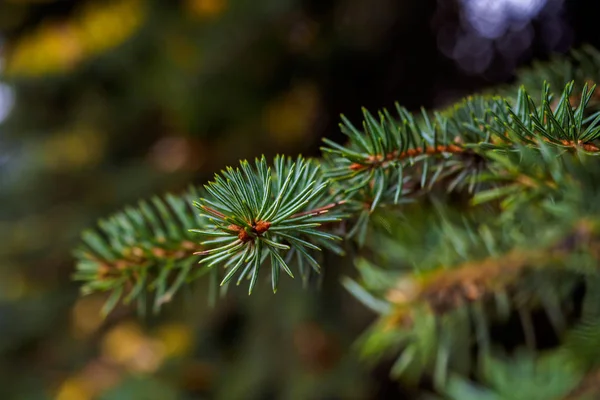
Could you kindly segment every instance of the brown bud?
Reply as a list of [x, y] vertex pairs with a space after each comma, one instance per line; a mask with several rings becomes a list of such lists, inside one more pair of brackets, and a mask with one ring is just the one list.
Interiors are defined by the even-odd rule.
[[459, 153], [463, 151], [463, 150], [460, 146], [452, 145], [448, 145], [445, 150], [446, 152], [455, 153]]
[[253, 240], [253, 237], [246, 232], [245, 230], [241, 229], [240, 228], [238, 236], [239, 240], [240, 240], [245, 243]]
[[232, 224], [228, 226], [227, 229], [232, 231], [239, 232], [243, 229], [242, 228], [234, 224]]
[[595, 144], [589, 143], [584, 143], [583, 142], [582, 147], [585, 151], [592, 152], [596, 152], [600, 151], [600, 147], [599, 149]]
[[271, 224], [270, 222], [266, 221], [258, 221], [255, 226], [254, 228], [257, 234], [259, 234], [259, 235], [265, 232], [270, 228]]
[[107, 277], [110, 273], [110, 268], [109, 266], [105, 264], [101, 264], [98, 268], [97, 273], [97, 275], [99, 279], [103, 279]]

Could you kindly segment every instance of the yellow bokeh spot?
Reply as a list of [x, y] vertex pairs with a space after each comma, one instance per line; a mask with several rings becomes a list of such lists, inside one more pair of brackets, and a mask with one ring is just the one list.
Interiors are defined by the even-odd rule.
[[118, 45], [125, 41], [140, 25], [145, 14], [142, 2], [141, 0], [124, 0], [106, 5], [98, 3], [89, 3], [88, 8], [84, 9], [81, 18], [75, 21], [75, 27], [81, 40], [82, 47], [90, 55], [98, 54]]
[[162, 363], [165, 356], [165, 352], [163, 344], [159, 341], [149, 337], [144, 334], [138, 324], [131, 322], [125, 322], [115, 327], [104, 336], [102, 344], [102, 355], [110, 361], [123, 366], [132, 371], [138, 372], [149, 373], [156, 371]]
[[75, 127], [64, 132], [59, 132], [49, 137], [46, 141], [42, 143], [43, 149], [43, 159], [46, 165], [49, 169], [62, 170], [94, 165], [100, 161], [104, 153], [105, 145], [105, 139], [102, 133], [91, 128], [87, 127]]
[[12, 51], [8, 51], [6, 63], [6, 73], [10, 75], [14, 74], [18, 71], [24, 72], [25, 74], [34, 76], [46, 73], [52, 73], [64, 70], [68, 70], [81, 60], [82, 54], [81, 49], [74, 35], [73, 28], [63, 23], [54, 23], [52, 24], [43, 24], [35, 31], [24, 37], [18, 43], [13, 44]]
[[66, 380], [61, 386], [54, 400], [87, 400], [93, 398], [92, 392], [84, 380], [80, 378], [74, 377]]
[[127, 322], [118, 325], [108, 332], [103, 339], [102, 346], [102, 354], [112, 361], [118, 364], [124, 364], [133, 359], [142, 346], [145, 339], [138, 325], [132, 322]]
[[192, 332], [188, 326], [181, 324], [167, 324], [169, 325], [164, 325], [159, 328], [156, 333], [156, 337], [161, 341], [164, 347], [165, 355], [168, 357], [175, 357], [184, 355], [188, 353], [193, 343]]
[[220, 14], [226, 9], [227, 4], [227, 0], [186, 0], [186, 7], [189, 13], [196, 17], [200, 17], [201, 18], [218, 16]]
[[106, 3], [86, 3], [73, 19], [61, 21], [50, 21], [43, 23], [34, 31], [9, 44], [6, 55], [5, 72], [8, 76], [28, 76], [32, 77], [67, 72], [84, 60], [121, 44], [139, 28], [145, 16], [145, 9], [141, 0], [123, 0]]
[[60, 387], [55, 398], [57, 400], [77, 400], [96, 399], [102, 393], [117, 385], [122, 380], [122, 372], [119, 368], [97, 360], [92, 360], [74, 375], [66, 379]]

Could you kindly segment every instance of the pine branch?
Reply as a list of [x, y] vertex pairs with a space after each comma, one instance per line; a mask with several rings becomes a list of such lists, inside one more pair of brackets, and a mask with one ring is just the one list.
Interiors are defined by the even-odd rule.
[[192, 226], [200, 226], [203, 222], [194, 213], [190, 203], [200, 194], [195, 188], [191, 188], [188, 192], [181, 196], [166, 195], [164, 199], [156, 197], [149, 202], [142, 200], [137, 208], [130, 207], [100, 222], [97, 230], [88, 230], [82, 234], [83, 244], [73, 253], [78, 260], [74, 280], [83, 281], [82, 293], [86, 294], [98, 291], [110, 291], [111, 295], [102, 312], [107, 315], [122, 297], [126, 303], [137, 301], [140, 312], [145, 311], [147, 298], [146, 291], [150, 288], [154, 293], [154, 308], [157, 312], [163, 303], [168, 301], [183, 284], [189, 281], [192, 276], [196, 275], [194, 266], [198, 258], [193, 253], [201, 249], [197, 242], [197, 237], [188, 230]]
[[[520, 215], [522, 223], [509, 223], [492, 218], [494, 226], [487, 226], [472, 222], [466, 224], [441, 216], [442, 223], [437, 229], [426, 222], [423, 233], [401, 224], [396, 232], [402, 236], [375, 236], [370, 247], [377, 257], [390, 267], [384, 269], [364, 260], [356, 264], [362, 279], [358, 281], [346, 281], [346, 287], [368, 307], [382, 316], [362, 340], [361, 346], [367, 359], [376, 360], [383, 356], [400, 353], [393, 373], [404, 379], [417, 380], [425, 375], [438, 374], [442, 382], [449, 373], [470, 374], [471, 343], [476, 343], [479, 357], [491, 352], [491, 326], [516, 313], [528, 320], [530, 314], [540, 309], [546, 313], [558, 337], [567, 336], [562, 350], [579, 363], [579, 368], [584, 371], [596, 366], [598, 357], [595, 351], [599, 335], [598, 322], [597, 285], [586, 290], [583, 322], [567, 332], [566, 307], [581, 276], [587, 276], [590, 282], [597, 282], [600, 253], [600, 208], [596, 202], [592, 210], [580, 206], [590, 197], [579, 192], [578, 201], [568, 195], [555, 210], [561, 212]], [[524, 335], [534, 343], [536, 334], [524, 323]], [[600, 178], [600, 168], [596, 167], [593, 175]], [[419, 249], [418, 242], [430, 244]], [[482, 217], [473, 216], [475, 222]]]
[[[300, 274], [305, 285], [321, 268], [321, 249], [342, 254], [341, 236], [367, 246], [371, 261], [357, 257], [358, 280], [346, 278], [343, 284], [364, 304], [381, 316], [360, 342], [366, 358], [397, 357], [390, 373], [397, 378], [417, 382], [427, 375], [439, 392], [455, 396], [474, 390], [487, 396], [508, 394], [509, 365], [543, 365], [547, 355], [538, 353], [531, 313], [544, 312], [561, 343], [549, 355], [557, 372], [564, 358], [573, 361], [573, 373], [547, 391], [556, 397], [578, 392], [575, 386], [588, 387], [586, 380], [597, 367], [597, 352], [587, 350], [599, 343], [597, 294], [598, 264], [600, 257], [600, 164], [600, 106], [593, 82], [599, 81], [600, 53], [586, 49], [524, 74], [523, 85], [502, 90], [505, 96], [474, 95], [440, 112], [414, 114], [397, 105], [395, 117], [385, 109], [375, 116], [364, 109], [360, 129], [343, 117], [341, 128], [349, 142], [342, 145], [324, 138], [323, 160], [276, 157], [270, 167], [264, 157], [220, 172], [201, 194], [191, 191], [180, 198], [171, 196], [118, 214], [100, 224], [100, 231], [84, 233], [84, 244], [78, 253], [77, 279], [84, 281], [83, 292], [111, 291], [106, 313], [120, 300], [137, 300], [143, 309], [148, 292], [153, 294], [155, 311], [182, 286], [207, 272], [220, 281], [224, 291], [235, 277], [237, 284], [249, 279], [249, 294], [253, 291], [264, 269], [269, 270], [272, 290], [277, 291], [281, 270], [291, 277]], [[499, 362], [490, 329], [511, 316], [519, 319], [528, 356]], [[566, 308], [582, 280], [587, 285], [581, 317]], [[464, 194], [470, 203], [454, 216], [448, 193]], [[563, 91], [554, 96], [544, 78]], [[525, 385], [523, 390], [536, 392], [536, 385]], [[479, 376], [476, 384], [462, 377]], [[191, 208], [192, 201], [200, 211], [199, 217]], [[502, 376], [493, 376], [492, 371], [504, 371]], [[540, 91], [539, 101], [531, 92]]]
[[[584, 243], [586, 247], [585, 252], [589, 254], [593, 262], [600, 262], [600, 253], [595, 252], [600, 246], [600, 238], [589, 238], [585, 240], [575, 231], [551, 245], [540, 249], [514, 249], [500, 256], [468, 261], [457, 266], [438, 268], [412, 279], [408, 276], [406, 281], [400, 281], [386, 293], [385, 299], [396, 306], [403, 307], [413, 302], [423, 302], [437, 315], [443, 315], [463, 306], [488, 298], [496, 293], [507, 290], [516, 284], [522, 278], [525, 273], [534, 272], [538, 269], [556, 268], [555, 269], [569, 268], [569, 258], [573, 256], [574, 251], [573, 244], [580, 245]], [[569, 246], [564, 245], [571, 242]]]
[[[548, 85], [544, 85], [541, 104], [537, 105], [524, 88], [520, 89], [514, 106], [507, 99], [495, 98], [487, 100], [483, 98], [471, 98], [461, 105], [443, 114], [435, 113], [433, 121], [424, 111], [420, 121], [401, 106], [397, 108], [399, 118], [394, 120], [386, 110], [381, 113], [379, 122], [365, 109], [364, 114], [363, 132], [358, 130], [345, 118], [341, 129], [350, 139], [348, 146], [342, 146], [327, 139], [323, 140], [330, 146], [322, 148], [324, 152], [333, 155], [335, 166], [327, 171], [327, 176], [338, 182], [343, 182], [344, 193], [356, 192], [368, 186], [385, 188], [395, 186], [394, 202], [398, 202], [405, 179], [394, 181], [389, 178], [401, 176], [404, 169], [413, 168], [416, 163], [427, 163], [432, 158], [447, 158], [451, 155], [476, 154], [484, 155], [493, 150], [513, 151], [524, 145], [538, 147], [537, 141], [541, 140], [557, 147], [595, 153], [600, 150], [594, 143], [600, 136], [600, 114], [596, 113], [585, 119], [584, 114], [595, 89], [584, 86], [579, 105], [573, 110], [568, 100], [573, 91], [573, 83], [569, 83], [565, 88], [556, 106], [552, 109], [550, 105], [553, 99]], [[427, 168], [420, 168], [422, 187], [428, 182]], [[371, 206], [373, 210], [381, 199], [379, 195]], [[391, 173], [374, 176], [381, 170]], [[470, 111], [467, 117], [462, 110]], [[432, 170], [432, 178], [437, 176]]]
[[344, 201], [337, 201], [327, 190], [327, 183], [323, 178], [318, 164], [300, 157], [294, 162], [289, 158], [279, 156], [274, 159], [274, 171], [269, 168], [265, 158], [257, 159], [253, 168], [247, 161], [242, 161], [240, 169], [229, 168], [204, 187], [210, 196], [202, 199], [197, 204], [202, 216], [210, 221], [207, 229], [194, 231], [214, 238], [202, 243], [206, 246], [219, 245], [197, 253], [205, 257], [199, 262], [210, 267], [221, 264], [228, 270], [220, 285], [225, 285], [237, 274], [239, 283], [245, 278], [250, 279], [249, 294], [256, 284], [261, 266], [269, 259], [273, 292], [277, 290], [280, 270], [294, 278], [290, 261], [295, 259], [302, 275], [306, 277], [308, 270], [303, 266], [310, 265], [317, 273], [321, 268], [311, 253], [315, 250], [320, 251], [322, 246], [341, 253], [340, 248], [329, 241], [342, 239], [319, 228], [324, 224], [341, 221], [341, 215], [337, 209]]
[[[557, 55], [545, 62], [534, 62], [531, 67], [519, 71], [517, 78], [518, 78], [516, 87], [524, 86], [528, 90], [539, 90], [546, 81], [552, 87], [560, 87], [573, 80], [577, 85], [578, 90], [582, 88], [586, 83], [590, 86], [600, 82], [600, 73], [597, 66], [600, 65], [600, 52], [596, 49], [590, 46], [583, 46], [582, 48], [574, 50], [568, 55]], [[504, 96], [512, 97], [514, 92], [515, 84], [499, 90]], [[591, 99], [595, 109], [600, 104], [598, 94]], [[572, 100], [574, 105], [579, 102], [576, 96]]]
[[[425, 194], [432, 190], [437, 182], [445, 182], [447, 191], [468, 189], [469, 193], [477, 193], [475, 204], [520, 190], [521, 185], [531, 184], [532, 180], [524, 180], [522, 175], [508, 177], [505, 170], [507, 163], [498, 158], [520, 158], [522, 153], [531, 149], [547, 154], [555, 150], [598, 155], [600, 150], [596, 144], [600, 135], [600, 113], [586, 114], [595, 89], [584, 85], [578, 105], [573, 109], [570, 102], [574, 86], [572, 82], [567, 84], [556, 103], [547, 83], [543, 85], [541, 101], [537, 104], [524, 88], [520, 88], [515, 101], [494, 97], [472, 97], [442, 113], [434, 113], [432, 118], [424, 111], [417, 117], [398, 105], [396, 119], [386, 110], [379, 113], [379, 120], [364, 109], [363, 130], [358, 129], [343, 117], [342, 130], [350, 140], [345, 147], [324, 138], [327, 146], [322, 148], [327, 160], [326, 176], [336, 183], [339, 191], [356, 204], [353, 210], [355, 214], [360, 213], [348, 237], [357, 236], [359, 244], [363, 244], [370, 215], [379, 205], [386, 206], [402, 203], [406, 195]], [[521, 162], [516, 160], [512, 173], [519, 170]], [[553, 152], [554, 158], [561, 155]]]
[[448, 399], [457, 400], [478, 400], [482, 399], [491, 400], [511, 399], [516, 400], [543, 400], [564, 398], [577, 383], [581, 375], [562, 354], [554, 352], [539, 355], [531, 352], [520, 351], [514, 356], [510, 357], [505, 355], [487, 356], [481, 361], [484, 365], [481, 380], [486, 384], [476, 383], [469, 378], [456, 375], [450, 376], [446, 386], [440, 390]]
[[[270, 264], [272, 288], [277, 291], [280, 270], [293, 277], [292, 269], [297, 268], [306, 284], [312, 271], [317, 272], [321, 269], [314, 253], [324, 247], [341, 254], [341, 248], [331, 240], [340, 238], [318, 227], [338, 222], [343, 218], [342, 209], [355, 219], [355, 224], [345, 233], [363, 243], [372, 212], [378, 207], [409, 201], [431, 190], [437, 182], [448, 182], [447, 191], [457, 190], [466, 186], [475, 193], [474, 204], [505, 197], [505, 203], [516, 204], [515, 195], [531, 200], [532, 195], [522, 196], [534, 190], [541, 199], [560, 188], [555, 182], [563, 169], [555, 167], [555, 160], [565, 154], [597, 154], [595, 143], [600, 135], [600, 116], [583, 117], [594, 90], [584, 86], [579, 106], [573, 110], [568, 100], [573, 92], [573, 83], [567, 85], [554, 109], [550, 108], [553, 97], [545, 84], [540, 105], [521, 87], [514, 105], [503, 99], [474, 97], [443, 113], [435, 113], [432, 120], [424, 111], [419, 118], [397, 106], [398, 118], [392, 118], [387, 111], [381, 112], [379, 122], [365, 110], [364, 134], [344, 119], [343, 130], [351, 141], [345, 147], [326, 140], [329, 145], [322, 150], [330, 156], [323, 162], [324, 175], [318, 162], [276, 157], [273, 170], [268, 167], [265, 159], [257, 160], [254, 167], [244, 161], [238, 169], [229, 168], [206, 186], [207, 196], [197, 203], [203, 218], [202, 222], [190, 214], [189, 203], [192, 198], [167, 197], [167, 204], [155, 198], [152, 207], [142, 202], [139, 210], [129, 209], [100, 224], [105, 237], [90, 231], [83, 236], [88, 250], [76, 254], [79, 259], [77, 279], [86, 281], [82, 291], [113, 291], [109, 304], [111, 308], [127, 291], [126, 302], [138, 298], [141, 305], [146, 287], [156, 290], [155, 311], [193, 276], [201, 275], [207, 268], [191, 268], [194, 255], [202, 256], [200, 262], [209, 268], [221, 263], [228, 272], [221, 279], [222, 287], [236, 275], [238, 285], [244, 279], [250, 279], [249, 293], [255, 287], [261, 265]], [[202, 250], [189, 230], [212, 238], [204, 241]], [[174, 283], [169, 283], [174, 268], [179, 274]]]

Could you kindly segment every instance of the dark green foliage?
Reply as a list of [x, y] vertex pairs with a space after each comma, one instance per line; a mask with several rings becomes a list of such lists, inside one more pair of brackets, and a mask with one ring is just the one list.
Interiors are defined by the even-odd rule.
[[141, 313], [146, 309], [147, 288], [154, 292], [154, 309], [158, 310], [162, 303], [169, 300], [190, 276], [197, 276], [205, 271], [198, 271], [195, 265], [198, 259], [193, 253], [199, 249], [197, 236], [190, 232], [189, 227], [201, 225], [202, 219], [193, 211], [192, 202], [199, 197], [199, 191], [192, 187], [186, 194], [178, 196], [168, 194], [163, 199], [156, 197], [149, 202], [142, 200], [137, 208], [130, 207], [100, 222], [98, 231], [89, 230], [82, 234], [84, 244], [73, 253], [79, 259], [74, 279], [86, 282], [82, 287], [83, 294], [99, 291], [113, 291], [104, 309], [105, 314], [109, 312], [122, 297], [126, 303], [136, 300]]
[[[528, 90], [539, 90], [546, 81], [552, 87], [559, 87], [570, 81], [574, 81], [577, 88], [581, 88], [587, 83], [596, 83], [600, 81], [600, 70], [597, 68], [600, 63], [600, 52], [591, 46], [583, 46], [582, 48], [572, 51], [570, 56], [555, 56], [551, 58], [550, 62], [534, 62], [532, 66], [519, 72], [517, 84], [520, 88], [521, 84]], [[506, 88], [494, 91], [496, 92], [500, 91], [504, 96], [513, 97], [515, 85]]]
[[[524, 88], [520, 88], [514, 103], [508, 99], [496, 97], [473, 97], [442, 113], [434, 113], [432, 118], [424, 112], [417, 116], [397, 106], [398, 117], [394, 119], [386, 109], [375, 119], [368, 111], [364, 111], [365, 119], [362, 132], [345, 119], [341, 129], [350, 139], [348, 146], [342, 146], [325, 139], [329, 147], [322, 148], [328, 160], [327, 174], [349, 201], [360, 205], [354, 209], [358, 221], [348, 237], [357, 236], [360, 245], [364, 241], [370, 213], [379, 205], [392, 205], [431, 191], [437, 182], [443, 181], [447, 192], [465, 189], [475, 194], [474, 203], [490, 200], [514, 190], [519, 192], [523, 184], [499, 186], [491, 182], [516, 183], [511, 173], [519, 173], [520, 162], [512, 163], [513, 169], [507, 169], [505, 157], [523, 158], [517, 152], [540, 149], [543, 153], [552, 152], [555, 147], [567, 151], [574, 150], [580, 153], [596, 153], [598, 149], [593, 143], [600, 135], [600, 113], [586, 112], [595, 89], [585, 85], [576, 108], [572, 109], [570, 102], [573, 92], [573, 83], [568, 83], [555, 103], [548, 84], [543, 85], [541, 101], [537, 104]], [[543, 168], [550, 167], [551, 163], [542, 163]], [[514, 154], [502, 155], [501, 151]]]
[[313, 250], [321, 251], [320, 246], [340, 252], [340, 248], [328, 242], [342, 238], [318, 229], [322, 224], [340, 221], [340, 215], [333, 208], [339, 204], [326, 192], [327, 185], [320, 173], [319, 165], [299, 157], [295, 163], [289, 158], [279, 156], [274, 159], [274, 171], [268, 166], [265, 158], [257, 159], [254, 168], [246, 161], [241, 161], [241, 169], [230, 168], [215, 177], [215, 181], [205, 186], [207, 193], [212, 197], [203, 198], [197, 204], [202, 216], [209, 221], [208, 228], [194, 231], [214, 238], [203, 242], [203, 246], [219, 245], [200, 253], [206, 256], [200, 261], [210, 267], [223, 263], [228, 271], [220, 285], [225, 285], [239, 272], [238, 284], [246, 277], [250, 279], [249, 294], [253, 290], [258, 278], [260, 268], [268, 257], [271, 266], [272, 288], [276, 292], [280, 269], [293, 278], [290, 262], [296, 261], [303, 277], [307, 279], [307, 264], [318, 273], [321, 267], [311, 254]]
[[[112, 290], [109, 306], [113, 306], [131, 282], [127, 299], [140, 298], [146, 289], [156, 290], [158, 306], [184, 283], [209, 270], [225, 287], [233, 278], [250, 280], [249, 293], [256, 286], [263, 264], [270, 267], [272, 291], [277, 289], [281, 270], [293, 278], [297, 269], [305, 282], [321, 268], [317, 255], [323, 249], [343, 254], [335, 239], [344, 236], [364, 246], [355, 257], [359, 278], [346, 278], [343, 283], [356, 298], [380, 316], [359, 342], [364, 358], [370, 361], [393, 360], [392, 377], [414, 384], [429, 380], [436, 392], [451, 399], [557, 399], [579, 393], [582, 385], [596, 369], [600, 340], [599, 267], [600, 252], [600, 163], [600, 115], [595, 102], [595, 85], [581, 80], [597, 78], [591, 65], [600, 65], [600, 56], [588, 49], [576, 55], [582, 66], [575, 75], [566, 72], [573, 61], [539, 69], [560, 91], [553, 95], [549, 84], [531, 75], [518, 90], [504, 90], [505, 96], [473, 96], [441, 112], [413, 114], [398, 105], [394, 116], [385, 109], [376, 116], [365, 110], [361, 129], [344, 118], [341, 128], [349, 140], [343, 146], [325, 138], [323, 161], [275, 157], [271, 168], [264, 157], [218, 173], [196, 204], [201, 216], [189, 214], [190, 195], [184, 201], [168, 197], [169, 209], [155, 201], [156, 211], [128, 211], [100, 225], [106, 236], [87, 233], [88, 252], [79, 252], [78, 278], [87, 281], [84, 291]], [[117, 275], [99, 275], [102, 266], [127, 257], [132, 247], [140, 247], [148, 262], [117, 269]], [[520, 331], [514, 352], [493, 333], [516, 319]], [[171, 255], [183, 241], [195, 243], [188, 230], [203, 236], [198, 259], [187, 253], [180, 258]], [[536, 318], [544, 318], [555, 343], [542, 348]], [[157, 247], [167, 251], [165, 261], [150, 256]], [[176, 280], [168, 284], [173, 269], [179, 270]], [[153, 271], [154, 280], [148, 280], [146, 271]], [[576, 299], [583, 284], [583, 300]]]
[[[411, 209], [414, 223], [386, 221], [394, 229], [373, 237], [369, 244], [381, 268], [363, 259], [357, 265], [362, 279], [347, 286], [367, 305], [383, 316], [361, 341], [364, 356], [374, 361], [400, 353], [391, 373], [414, 382], [424, 376], [431, 376], [437, 388], [448, 393], [451, 398], [560, 398], [572, 389], [586, 372], [597, 368], [599, 327], [598, 320], [598, 257], [600, 204], [596, 200], [600, 191], [596, 183], [600, 177], [600, 169], [595, 155], [566, 153], [558, 147], [545, 158], [536, 151], [523, 147], [516, 156], [503, 159], [504, 170], [518, 169], [524, 185], [510, 181], [521, 189], [497, 195], [503, 198], [501, 218], [489, 208], [469, 213], [468, 217], [447, 215], [447, 207], [440, 205], [419, 215]], [[557, 376], [548, 387], [520, 379], [518, 375], [506, 376], [519, 360], [494, 361], [500, 344], [491, 335], [492, 326], [504, 325], [511, 316], [517, 316], [521, 322], [523, 345], [529, 347], [528, 365], [539, 364], [548, 369], [543, 373]], [[535, 331], [532, 315], [543, 312], [556, 338], [565, 338], [564, 345], [536, 356], [537, 339], [550, 333]], [[568, 328], [575, 308], [574, 295], [583, 278], [586, 282], [581, 321]], [[483, 370], [481, 380], [492, 387], [490, 391], [465, 383], [464, 377]], [[545, 186], [531, 187], [531, 181], [542, 176], [546, 182]], [[548, 360], [561, 360], [549, 367]], [[512, 394], [514, 386], [524, 387]], [[472, 349], [477, 349], [477, 356], [473, 357]]]
[[564, 399], [582, 378], [581, 372], [574, 366], [572, 362], [559, 354], [554, 354], [537, 358], [533, 354], [526, 352], [520, 352], [514, 357], [487, 357], [483, 362], [482, 382], [485, 382], [486, 387], [471, 382], [459, 376], [452, 376], [449, 381], [447, 387], [444, 391], [450, 400], [555, 400]]

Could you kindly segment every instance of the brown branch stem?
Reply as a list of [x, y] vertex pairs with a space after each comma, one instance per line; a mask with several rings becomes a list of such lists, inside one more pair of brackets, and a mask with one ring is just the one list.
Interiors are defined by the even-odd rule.
[[114, 275], [116, 271], [121, 271], [150, 264], [155, 259], [173, 259], [178, 260], [190, 257], [194, 255], [201, 249], [201, 245], [188, 241], [183, 241], [178, 249], [167, 249], [160, 247], [154, 247], [149, 250], [152, 256], [148, 255], [142, 248], [136, 247], [129, 249], [132, 255], [124, 255], [123, 258], [109, 261], [104, 259], [96, 259], [100, 265], [98, 269], [99, 278], [106, 278]]
[[359, 170], [382, 166], [386, 166], [387, 163], [403, 160], [410, 157], [415, 157], [423, 154], [432, 155], [446, 153], [454, 154], [463, 153], [467, 150], [462, 147], [454, 144], [446, 145], [430, 146], [423, 148], [421, 147], [407, 150], [402, 152], [395, 151], [384, 155], [374, 155], [367, 158], [365, 163], [354, 163], [350, 165], [350, 170]]

